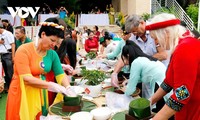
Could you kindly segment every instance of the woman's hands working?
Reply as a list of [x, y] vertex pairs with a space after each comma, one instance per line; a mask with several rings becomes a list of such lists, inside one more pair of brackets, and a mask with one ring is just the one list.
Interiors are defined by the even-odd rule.
[[73, 68], [72, 66], [65, 64], [61, 64], [62, 68], [64, 71], [69, 71], [67, 72], [72, 73], [74, 69]]
[[77, 95], [76, 94], [74, 90], [72, 89], [70, 85], [69, 85], [66, 87], [65, 87], [53, 82], [48, 82], [48, 89], [47, 87], [48, 91], [59, 93], [61, 93], [65, 95], [73, 97]]
[[114, 71], [111, 75], [111, 85], [115, 87], [119, 87], [119, 85], [117, 73], [114, 73]]

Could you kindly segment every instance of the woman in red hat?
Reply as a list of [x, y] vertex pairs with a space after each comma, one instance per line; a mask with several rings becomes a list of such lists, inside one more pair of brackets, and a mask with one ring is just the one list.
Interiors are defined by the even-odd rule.
[[156, 103], [163, 96], [173, 88], [173, 93], [167, 101], [163, 108], [156, 114], [153, 120], [165, 120], [169, 119], [174, 114], [176, 120], [200, 120], [200, 93], [199, 95], [200, 87], [200, 53], [199, 55], [200, 47], [200, 41], [195, 38], [188, 30], [180, 25], [180, 20], [176, 19], [175, 15], [164, 13], [152, 17], [151, 24], [146, 26], [146, 30], [150, 30], [150, 33], [153, 38], [158, 40], [160, 45], [167, 50], [170, 50], [172, 55], [166, 74], [166, 77], [164, 81], [160, 86], [158, 90], [150, 99], [152, 104]]

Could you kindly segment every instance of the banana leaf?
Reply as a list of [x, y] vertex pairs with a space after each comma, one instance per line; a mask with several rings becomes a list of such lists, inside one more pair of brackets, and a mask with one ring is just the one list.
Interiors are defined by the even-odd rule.
[[112, 120], [125, 120], [125, 116], [127, 113], [127, 111], [122, 111], [124, 112], [119, 112], [114, 115], [113, 116], [111, 119]]
[[[59, 103], [52, 105], [49, 109], [50, 113], [55, 114], [53, 115], [65, 116], [69, 116], [73, 114], [75, 112], [64, 112], [62, 111], [62, 107], [64, 103], [63, 102], [59, 102]], [[95, 103], [94, 103], [90, 101], [83, 100], [82, 103], [83, 101], [83, 106], [81, 110], [82, 111], [90, 112], [92, 110], [98, 107], [97, 106]]]

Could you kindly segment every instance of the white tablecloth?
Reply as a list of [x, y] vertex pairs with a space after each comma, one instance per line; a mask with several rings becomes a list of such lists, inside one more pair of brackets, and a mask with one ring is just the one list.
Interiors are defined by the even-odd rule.
[[80, 17], [81, 21], [80, 19], [80, 25], [109, 25], [109, 19], [108, 14], [81, 14], [81, 19]]

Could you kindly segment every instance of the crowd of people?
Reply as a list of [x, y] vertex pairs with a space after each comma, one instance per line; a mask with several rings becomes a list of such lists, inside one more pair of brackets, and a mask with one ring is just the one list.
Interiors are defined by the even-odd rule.
[[[81, 72], [76, 69], [78, 60], [77, 56], [86, 57], [78, 51], [83, 49], [86, 53], [93, 52], [97, 55], [97, 59], [101, 59], [116, 60], [117, 62], [114, 67], [114, 70], [111, 76], [111, 82], [113, 87], [119, 87], [119, 77], [124, 76], [130, 79], [123, 82], [125, 95], [129, 96], [139, 87], [142, 92], [141, 97], [148, 99], [152, 105], [156, 104], [151, 111], [158, 113], [151, 119], [156, 120], [174, 119], [181, 120], [183, 119], [192, 120], [200, 119], [200, 108], [198, 91], [200, 90], [200, 53], [200, 42], [194, 34], [181, 24], [181, 21], [172, 14], [166, 13], [161, 13], [145, 22], [140, 15], [129, 15], [126, 19], [125, 26], [121, 28], [120, 34], [116, 34], [104, 29], [100, 33], [98, 25], [89, 30], [86, 25], [82, 28], [68, 29], [60, 18], [49, 18], [40, 24], [41, 28], [39, 29], [38, 38], [34, 42], [26, 37], [24, 26], [18, 26], [14, 28], [14, 35], [13, 28], [4, 19], [0, 24], [0, 48], [1, 60], [5, 76], [0, 71], [0, 92], [8, 88], [8, 93], [6, 109], [6, 120], [28, 120], [39, 119], [40, 115], [48, 115], [48, 106], [55, 102], [62, 101], [63, 95], [72, 96], [76, 96], [76, 94], [71, 88], [70, 81], [68, 76], [75, 75]], [[68, 11], [63, 6], [60, 9], [61, 16], [66, 15]], [[5, 78], [6, 86], [4, 86], [4, 81], [3, 77]], [[110, 13], [115, 11], [111, 10]]]
[[[75, 11], [68, 11], [66, 7], [64, 6], [58, 6], [55, 10], [51, 9], [51, 8], [48, 4], [44, 3], [41, 7], [36, 15], [36, 17], [34, 18], [32, 18], [29, 16], [26, 18], [21, 19], [21, 22], [23, 26], [33, 26], [38, 24], [39, 13], [40, 14], [58, 14], [58, 17], [62, 19], [70, 18], [68, 17]], [[109, 22], [110, 24], [114, 24], [115, 20], [114, 16], [115, 14], [115, 10], [112, 4], [110, 4], [104, 7], [106, 8], [102, 9], [101, 9], [97, 6], [95, 6], [92, 10], [87, 12], [87, 14], [108, 14], [109, 16]], [[10, 28], [9, 32], [10, 31], [12, 30], [13, 33], [12, 27], [11, 25], [11, 27], [9, 26], [9, 20], [3, 21], [5, 20], [1, 21], [5, 24], [8, 24], [7, 26], [10, 27]], [[78, 12], [79, 14], [83, 12]], [[11, 14], [9, 13], [4, 13], [7, 14]], [[76, 21], [71, 21], [74, 22]], [[76, 12], [75, 14], [77, 14]]]

